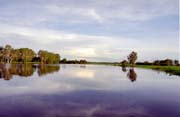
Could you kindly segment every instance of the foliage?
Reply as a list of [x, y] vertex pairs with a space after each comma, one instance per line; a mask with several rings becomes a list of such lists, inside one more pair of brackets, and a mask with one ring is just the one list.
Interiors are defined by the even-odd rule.
[[58, 64], [60, 61], [60, 55], [58, 54], [54, 54], [54, 53], [43, 50], [40, 50], [38, 53], [39, 58], [40, 56], [40, 61], [41, 63], [50, 64]]
[[167, 72], [167, 73], [176, 75], [180, 75], [180, 66], [163, 66], [149, 65], [136, 65], [135, 67], [145, 68], [149, 69], [153, 69]]
[[121, 63], [122, 67], [126, 67], [128, 63], [128, 61], [127, 60], [123, 60]]
[[14, 62], [21, 62], [26, 63], [27, 62], [31, 62], [35, 55], [35, 53], [32, 49], [26, 48], [21, 48], [19, 49], [15, 49], [13, 53], [13, 56]]
[[32, 49], [26, 48], [13, 49], [10, 45], [6, 45], [3, 49], [3, 47], [0, 47], [0, 62], [8, 63], [17, 62], [27, 63], [28, 62], [39, 62], [47, 64], [54, 64], [59, 63], [60, 59], [60, 55], [58, 54], [57, 54], [50, 52], [42, 50], [41, 49], [38, 53], [38, 56], [36, 56], [36, 54]]
[[175, 66], [179, 66], [179, 61], [178, 60], [174, 60], [174, 64]]
[[67, 64], [87, 64], [87, 61], [85, 60], [68, 60], [65, 58], [61, 60], [60, 63]]
[[66, 60], [68, 59], [64, 58], [59, 62], [62, 63], [66, 63], [68, 61]]
[[130, 63], [133, 67], [135, 63], [135, 61], [136, 61], [138, 57], [137, 58], [137, 53], [133, 51], [134, 52], [131, 52], [127, 58], [129, 62], [129, 65]]
[[179, 61], [178, 60], [166, 59], [164, 60], [156, 60], [153, 62], [147, 62], [149, 61], [142, 62], [138, 62], [135, 64], [140, 65], [150, 65], [163, 66], [174, 66], [172, 65], [177, 66], [179, 66]]

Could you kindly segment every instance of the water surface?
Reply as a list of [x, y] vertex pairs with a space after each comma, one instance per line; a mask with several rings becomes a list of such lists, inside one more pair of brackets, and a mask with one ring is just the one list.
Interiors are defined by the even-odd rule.
[[180, 117], [180, 76], [171, 76], [163, 72], [146, 69], [134, 68], [124, 68], [112, 66], [94, 65], [33, 65], [29, 64], [23, 65], [18, 64], [10, 65], [4, 65], [0, 64], [0, 117], [72, 117]]

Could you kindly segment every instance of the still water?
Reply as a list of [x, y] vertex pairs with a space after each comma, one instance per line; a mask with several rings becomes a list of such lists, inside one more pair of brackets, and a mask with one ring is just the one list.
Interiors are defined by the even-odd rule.
[[134, 68], [135, 69], [117, 67], [113, 66], [93, 65], [35, 65], [28, 64], [24, 65], [17, 64], [11, 65], [4, 65], [0, 64], [0, 117], [180, 117], [180, 76], [169, 75], [163, 72], [155, 71], [146, 69]]

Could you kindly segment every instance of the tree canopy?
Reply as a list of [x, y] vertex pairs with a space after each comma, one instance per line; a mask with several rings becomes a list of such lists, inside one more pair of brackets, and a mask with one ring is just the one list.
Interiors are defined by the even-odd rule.
[[136, 52], [132, 51], [134, 52], [131, 52], [127, 58], [129, 62], [130, 65], [131, 63], [132, 67], [135, 63], [138, 57]]
[[8, 63], [15, 62], [24, 62], [22, 63], [31, 62], [39, 62], [47, 64], [55, 64], [60, 62], [60, 55], [56, 53], [49, 52], [44, 50], [40, 50], [37, 55], [32, 49], [26, 48], [21, 48], [15, 49], [10, 46], [11, 45], [7, 45], [4, 47], [0, 47], [0, 62]]

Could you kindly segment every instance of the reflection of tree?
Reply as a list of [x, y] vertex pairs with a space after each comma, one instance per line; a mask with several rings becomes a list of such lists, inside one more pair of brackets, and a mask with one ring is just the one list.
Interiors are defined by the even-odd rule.
[[13, 77], [12, 76], [10, 72], [8, 67], [7, 69], [5, 64], [0, 64], [0, 78], [4, 78], [4, 80], [9, 80]]
[[132, 82], [136, 81], [137, 75], [135, 72], [133, 68], [130, 68], [127, 74], [127, 76]]
[[122, 67], [122, 71], [124, 72], [128, 72], [127, 71], [126, 67]]
[[80, 67], [81, 68], [86, 68], [86, 65], [85, 64], [81, 64]]
[[57, 72], [59, 71], [60, 67], [55, 65], [48, 65], [40, 64], [38, 67], [38, 75], [40, 76], [45, 75], [50, 73]]
[[25, 77], [32, 76], [35, 69], [32, 67], [32, 64], [12, 64], [10, 68], [11, 74], [15, 75], [24, 76]]
[[35, 66], [31, 64], [12, 64], [8, 66], [9, 65], [4, 64], [0, 64], [0, 78], [3, 78], [5, 80], [9, 80], [14, 76], [12, 75], [16, 75], [26, 77], [32, 76], [35, 71], [35, 69], [39, 69], [36, 71], [38, 71], [38, 75], [41, 76], [46, 74], [55, 72], [56, 70], [56, 72], [59, 71], [60, 67], [58, 66], [38, 65]]

